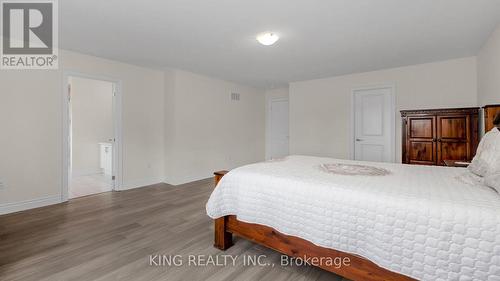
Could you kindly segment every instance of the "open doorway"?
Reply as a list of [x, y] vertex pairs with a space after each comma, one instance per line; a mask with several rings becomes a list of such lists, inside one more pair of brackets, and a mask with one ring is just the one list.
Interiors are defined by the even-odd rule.
[[98, 79], [91, 77], [76, 75], [67, 75], [65, 81], [67, 92], [67, 98], [66, 102], [67, 108], [65, 135], [67, 141], [66, 145], [65, 162], [67, 172], [63, 186], [63, 201], [70, 199], [114, 190], [118, 166], [117, 131], [117, 115], [116, 104], [117, 83], [111, 81]]

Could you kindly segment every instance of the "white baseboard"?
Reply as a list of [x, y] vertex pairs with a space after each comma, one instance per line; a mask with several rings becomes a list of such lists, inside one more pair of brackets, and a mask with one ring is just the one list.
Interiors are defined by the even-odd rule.
[[182, 184], [186, 183], [186, 181], [174, 179], [175, 180], [169, 179], [165, 179], [164, 178], [163, 183], [174, 186], [182, 185]]
[[162, 178], [148, 178], [150, 179], [145, 179], [129, 181], [123, 183], [122, 187], [116, 190], [120, 191], [138, 188], [142, 187], [156, 184], [164, 182]]
[[163, 183], [170, 185], [176, 186], [194, 182], [204, 180], [211, 178], [213, 178], [213, 176], [209, 175], [210, 176], [205, 176], [193, 177], [182, 179], [173, 179], [175, 180], [169, 179], [165, 179], [164, 178]]
[[0, 215], [12, 213], [40, 207], [61, 203], [61, 195], [52, 195], [54, 196], [49, 196], [36, 199], [10, 203], [0, 204]]
[[210, 178], [213, 178], [213, 172], [210, 172], [206, 173], [199, 173], [195, 175], [190, 175], [179, 177], [174, 177], [166, 178], [164, 179], [164, 183], [176, 186], [203, 180]]

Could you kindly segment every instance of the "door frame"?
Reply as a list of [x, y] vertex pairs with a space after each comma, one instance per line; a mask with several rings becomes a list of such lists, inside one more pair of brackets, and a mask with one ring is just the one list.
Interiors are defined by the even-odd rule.
[[395, 148], [396, 140], [396, 93], [396, 87], [394, 83], [388, 83], [384, 84], [378, 84], [370, 86], [357, 87], [351, 89], [351, 111], [350, 130], [349, 153], [349, 158], [354, 161], [355, 157], [355, 138], [356, 140], [355, 131], [355, 95], [357, 91], [371, 90], [384, 89], [390, 89], [391, 106], [390, 109], [390, 132], [391, 136], [390, 139], [391, 143], [390, 144], [391, 162], [396, 162], [396, 146]]
[[113, 173], [115, 178], [112, 190], [114, 191], [121, 190], [123, 183], [123, 168], [122, 129], [122, 80], [102, 75], [90, 74], [82, 72], [68, 70], [63, 72], [62, 87], [62, 160], [62, 180], [61, 201], [64, 202], [68, 201], [69, 193], [69, 182], [71, 170], [70, 163], [71, 152], [70, 141], [70, 121], [69, 78], [74, 77], [104, 81], [112, 83], [114, 92], [113, 99], [113, 130], [115, 140], [113, 144]]
[[[288, 106], [290, 106], [289, 102], [289, 98], [279, 97], [281, 98], [269, 98], [267, 101], [267, 114], [268, 118], [266, 118], [266, 144], [265, 155], [265, 159], [268, 160], [270, 159], [271, 136], [272, 129], [271, 127], [271, 123], [272, 103], [275, 102], [288, 102]], [[288, 148], [290, 147], [289, 142], [289, 138], [288, 141]], [[288, 120], [288, 127], [290, 123], [288, 118]]]

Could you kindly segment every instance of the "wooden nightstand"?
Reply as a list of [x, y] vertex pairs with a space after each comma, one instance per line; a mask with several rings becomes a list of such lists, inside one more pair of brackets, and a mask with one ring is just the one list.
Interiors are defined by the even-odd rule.
[[445, 165], [449, 167], [468, 167], [470, 163], [464, 161], [456, 160], [444, 160]]

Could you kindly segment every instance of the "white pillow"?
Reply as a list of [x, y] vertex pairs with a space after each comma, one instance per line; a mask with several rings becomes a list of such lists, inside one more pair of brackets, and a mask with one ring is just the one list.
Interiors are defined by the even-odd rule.
[[471, 172], [479, 176], [485, 177], [488, 174], [492, 174], [500, 172], [500, 132], [498, 128], [494, 128], [490, 131], [482, 138], [477, 150], [476, 155], [472, 161], [468, 168]]
[[490, 187], [491, 187], [497, 191], [499, 194], [500, 192], [500, 173], [495, 173], [497, 174], [490, 174], [485, 177], [485, 179], [484, 183]]

